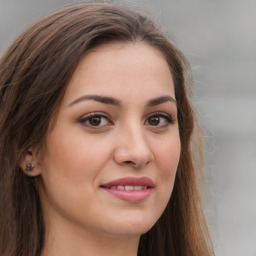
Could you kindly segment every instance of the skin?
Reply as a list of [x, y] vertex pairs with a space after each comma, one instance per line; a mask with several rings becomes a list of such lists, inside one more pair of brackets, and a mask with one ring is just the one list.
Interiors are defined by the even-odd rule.
[[[59, 111], [54, 128], [49, 132], [46, 138], [46, 149], [41, 158], [36, 159], [37, 163], [32, 175], [41, 175], [42, 180], [39, 190], [46, 227], [46, 238], [44, 250], [42, 255], [88, 255], [92, 256], [103, 255], [137, 255], [140, 235], [147, 231], [153, 226], [164, 210], [171, 195], [180, 154], [180, 141], [177, 118], [177, 107], [174, 101], [175, 97], [173, 81], [168, 65], [160, 51], [144, 43], [113, 43], [92, 49], [80, 62], [69, 84]], [[139, 202], [129, 202], [115, 197], [104, 190], [100, 185], [124, 177], [148, 177], [153, 181], [154, 187], [149, 197]], [[97, 95], [114, 98], [117, 105], [99, 102], [94, 99], [80, 98], [89, 95]], [[150, 100], [168, 95], [168, 99], [153, 106], [147, 105]], [[94, 119], [87, 114], [97, 115]], [[34, 156], [33, 151], [30, 156]]]

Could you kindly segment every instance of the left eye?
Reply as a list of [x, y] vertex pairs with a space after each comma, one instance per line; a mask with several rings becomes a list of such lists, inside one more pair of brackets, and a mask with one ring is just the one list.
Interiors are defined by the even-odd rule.
[[153, 114], [155, 115], [151, 115], [146, 121], [145, 124], [148, 125], [156, 127], [164, 127], [168, 126], [168, 125], [173, 123], [173, 119], [168, 115], [162, 114]]
[[112, 123], [109, 118], [101, 114], [90, 114], [90, 115], [83, 117], [80, 121], [84, 126], [96, 129], [99, 128], [101, 128], [112, 124]]

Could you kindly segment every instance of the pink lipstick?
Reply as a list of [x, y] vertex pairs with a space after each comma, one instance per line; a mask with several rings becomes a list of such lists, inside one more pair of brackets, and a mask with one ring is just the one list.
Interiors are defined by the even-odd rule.
[[139, 202], [144, 200], [150, 196], [154, 187], [154, 184], [152, 180], [146, 177], [142, 177], [138, 178], [134, 177], [125, 177], [127, 178], [123, 178], [111, 181], [100, 186], [103, 188], [103, 189], [112, 195], [122, 200], [132, 202]]

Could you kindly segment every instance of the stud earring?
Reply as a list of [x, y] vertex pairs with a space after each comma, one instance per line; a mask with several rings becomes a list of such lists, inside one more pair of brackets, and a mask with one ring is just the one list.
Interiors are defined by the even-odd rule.
[[26, 167], [26, 171], [30, 171], [29, 172], [33, 170], [34, 166], [33, 164], [27, 164]]

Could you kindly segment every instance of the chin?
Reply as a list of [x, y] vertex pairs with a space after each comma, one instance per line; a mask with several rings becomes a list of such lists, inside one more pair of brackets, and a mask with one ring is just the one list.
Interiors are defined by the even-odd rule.
[[157, 219], [149, 218], [148, 218], [144, 216], [131, 216], [131, 215], [126, 218], [122, 219], [123, 220], [117, 223], [116, 224], [114, 228], [112, 225], [112, 229], [114, 233], [119, 233], [117, 234], [124, 235], [139, 236], [149, 231], [153, 226], [156, 223]]

